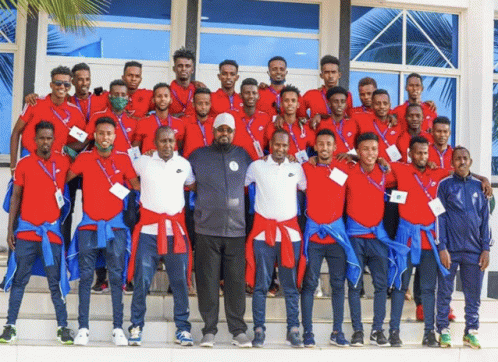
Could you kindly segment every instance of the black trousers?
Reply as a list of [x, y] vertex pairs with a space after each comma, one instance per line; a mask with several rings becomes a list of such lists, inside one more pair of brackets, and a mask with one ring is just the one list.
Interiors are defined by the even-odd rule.
[[235, 336], [246, 332], [247, 326], [244, 321], [245, 305], [245, 237], [221, 237], [196, 234], [196, 251], [195, 255], [196, 277], [199, 310], [205, 325], [202, 331], [203, 335], [210, 333], [216, 335], [219, 311], [219, 286], [221, 265], [223, 265], [223, 273], [225, 282], [224, 295], [225, 312], [230, 333]]

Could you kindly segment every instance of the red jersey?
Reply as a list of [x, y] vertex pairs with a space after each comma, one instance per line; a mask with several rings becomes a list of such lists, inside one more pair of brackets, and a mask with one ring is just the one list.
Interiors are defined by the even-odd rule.
[[[427, 103], [422, 102], [421, 105], [423, 113], [423, 117], [422, 130], [425, 131], [432, 129], [434, 119], [437, 117], [437, 113], [431, 110]], [[397, 115], [398, 122], [402, 127], [403, 130], [406, 130], [408, 126], [405, 115], [406, 115], [407, 106], [409, 105], [409, 102], [405, 102], [404, 104], [398, 106], [393, 110], [393, 114]]]
[[206, 146], [211, 145], [213, 141], [213, 128], [214, 118], [208, 117], [206, 121], [202, 124], [198, 121], [196, 117], [192, 116], [181, 117], [185, 127], [185, 133], [183, 147], [183, 157], [188, 158], [191, 153], [197, 149]]
[[355, 107], [351, 108], [350, 113], [351, 117], [352, 116], [359, 113], [361, 114], [364, 113], [370, 114], [374, 114], [374, 112], [371, 107], [366, 107], [362, 105], [363, 106]]
[[331, 117], [327, 119], [322, 119], [318, 125], [316, 133], [323, 129], [328, 129], [332, 131], [335, 136], [336, 150], [333, 155], [344, 153], [346, 153], [355, 148], [355, 140], [358, 134], [359, 130], [356, 120], [352, 118], [350, 119], [345, 118], [339, 123], [335, 122]]
[[137, 89], [130, 97], [129, 95], [129, 100], [125, 110], [129, 112], [130, 116], [139, 119], [144, 117], [151, 111], [156, 107], [153, 100], [153, 91], [146, 89]]
[[[272, 117], [278, 114], [282, 114], [280, 92], [278, 92], [271, 86], [263, 89], [259, 88], [259, 99], [256, 106], [258, 110], [268, 114], [271, 118]], [[297, 113], [298, 117], [306, 117], [305, 113], [300, 111], [302, 107], [300, 106]], [[299, 95], [298, 100], [299, 104], [301, 105], [302, 99]]]
[[[283, 129], [289, 133], [290, 137], [289, 147], [288, 154], [294, 155], [300, 151], [306, 151], [306, 147], [313, 147], [315, 143], [315, 133], [309, 128], [308, 124], [299, 125], [299, 122], [296, 120], [292, 125], [292, 126], [284, 122]], [[265, 134], [266, 144], [268, 144], [276, 128], [273, 122], [270, 122], [267, 127]]]
[[263, 112], [256, 110], [252, 117], [248, 117], [243, 110], [232, 113], [235, 119], [236, 125], [236, 129], [233, 141], [233, 144], [244, 148], [253, 160], [259, 159], [258, 153], [255, 148], [254, 141], [258, 141], [262, 150], [267, 146], [266, 142], [265, 133], [267, 127], [271, 120], [269, 115]]
[[173, 80], [170, 85], [170, 89], [172, 102], [169, 106], [169, 113], [173, 115], [179, 114], [190, 115], [195, 116], [195, 110], [193, 105], [193, 101], [194, 93], [196, 89], [193, 83], [190, 83], [188, 87], [184, 88], [175, 81], [177, 80]]
[[92, 115], [97, 112], [103, 111], [107, 108], [108, 104], [108, 98], [106, 95], [102, 94], [98, 96], [90, 93], [86, 99], [80, 99], [75, 95], [71, 96], [69, 101], [78, 107], [79, 110], [81, 111], [85, 118], [85, 121], [88, 123]]
[[131, 148], [134, 140], [137, 126], [137, 120], [133, 118], [124, 111], [119, 118], [109, 107], [104, 111], [95, 113], [91, 118], [86, 128], [89, 140], [94, 140], [95, 126], [97, 120], [102, 117], [108, 117], [114, 120], [116, 124], [115, 132], [116, 136], [114, 143], [114, 149], [126, 153], [129, 148]]
[[[307, 110], [311, 111], [310, 112], [309, 118], [313, 118], [316, 114], [325, 115], [330, 115], [331, 111], [329, 103], [326, 96], [327, 90], [325, 86], [323, 86], [319, 89], [313, 89], [308, 91], [304, 94], [302, 103], [300, 109], [299, 115], [306, 114]], [[347, 104], [345, 112], [349, 117], [351, 115], [351, 111], [353, 107], [352, 100], [352, 96], [350, 92], [348, 92], [346, 102]]]
[[161, 126], [169, 126], [173, 129], [177, 143], [175, 145], [175, 150], [178, 150], [178, 143], [183, 142], [185, 131], [185, 125], [180, 119], [168, 115], [166, 119], [161, 119], [154, 113], [147, 117], [142, 119], [138, 122], [135, 140], [140, 141], [141, 143], [141, 152], [144, 153], [150, 150], [155, 150], [156, 148], [154, 141], [157, 128]]
[[[113, 150], [110, 156], [106, 158], [99, 155], [96, 149], [92, 149], [94, 150], [81, 152], [69, 169], [76, 175], [82, 175], [83, 181], [82, 185], [83, 203], [83, 211], [93, 220], [110, 220], [120, 213], [123, 209], [123, 201], [110, 192], [110, 188], [116, 183], [124, 184], [124, 182], [137, 177], [128, 154]], [[96, 230], [96, 226], [86, 226], [81, 229], [90, 230]]]
[[22, 146], [32, 153], [36, 151], [36, 145], [34, 139], [36, 134], [35, 127], [40, 121], [48, 121], [54, 125], [54, 141], [51, 150], [61, 152], [64, 145], [77, 141], [68, 135], [73, 125], [83, 130], [87, 127], [84, 117], [80, 110], [74, 105], [66, 101], [60, 105], [56, 105], [52, 102], [50, 94], [45, 97], [38, 99], [34, 106], [26, 105], [20, 117], [26, 124], [22, 132]]
[[359, 134], [368, 132], [372, 132], [376, 134], [379, 138], [379, 157], [381, 157], [388, 161], [392, 161], [386, 151], [388, 147], [396, 144], [399, 137], [403, 132], [401, 127], [399, 124], [394, 127], [388, 127], [388, 125], [377, 118], [374, 114], [366, 113], [358, 113], [353, 116], [353, 118], [356, 119], [359, 127]]
[[[19, 160], [14, 175], [14, 184], [23, 187], [20, 211], [21, 219], [27, 221], [36, 226], [38, 226], [46, 222], [53, 223], [60, 217], [60, 211], [55, 197], [55, 193], [59, 188], [63, 193], [67, 172], [71, 163], [68, 158], [56, 152], [52, 152], [50, 158], [46, 160], [40, 157], [35, 152]], [[32, 241], [41, 241], [42, 237], [37, 235], [34, 231], [19, 232], [17, 236], [20, 239]], [[62, 240], [52, 232], [48, 232], [49, 241], [53, 243], [61, 244]]]
[[439, 167], [449, 171], [453, 170], [452, 161], [453, 149], [449, 144], [445, 151], [441, 153], [433, 143], [429, 147], [429, 158], [428, 160], [433, 162]]
[[[393, 186], [396, 181], [392, 172], [385, 174], [377, 164], [370, 173], [363, 172], [359, 162], [348, 171], [349, 176], [346, 182], [346, 209], [347, 215], [358, 223], [366, 227], [372, 227], [376, 226], [383, 220], [384, 210], [384, 201], [385, 189]], [[375, 238], [375, 234], [367, 234], [359, 237], [370, 238]]]
[[[399, 216], [411, 223], [427, 226], [435, 222], [435, 217], [430, 208], [428, 203], [437, 197], [437, 188], [440, 180], [450, 175], [448, 171], [440, 168], [432, 170], [427, 167], [424, 172], [419, 171], [413, 164], [392, 163], [392, 171], [396, 177], [398, 190], [409, 192], [405, 204], [399, 204]], [[431, 250], [431, 246], [426, 236], [425, 232], [421, 232], [422, 238], [422, 250]]]
[[[402, 156], [401, 160], [399, 161], [406, 163], [411, 163], [411, 160], [408, 154], [409, 152], [409, 145], [412, 138], [412, 136], [407, 132], [409, 131], [404, 131], [399, 137], [396, 144], [398, 149]], [[433, 138], [431, 134], [424, 131], [422, 131], [417, 135], [423, 137], [427, 139], [429, 143], [429, 144], [433, 143]]]
[[[349, 168], [345, 163], [334, 160], [328, 165], [320, 165], [314, 166], [307, 162], [303, 164], [303, 168], [307, 182], [306, 196], [307, 204], [307, 216], [319, 224], [329, 224], [342, 217], [344, 210], [346, 185], [341, 186], [329, 177], [331, 172], [335, 167], [347, 173]], [[316, 233], [309, 239], [312, 241], [326, 244], [335, 243], [335, 239], [328, 235], [322, 240]]]
[[241, 98], [239, 94], [235, 93], [230, 97], [224, 90], [220, 88], [216, 92], [211, 94], [211, 107], [209, 115], [213, 117], [221, 113], [228, 112], [240, 111], [243, 107], [243, 103]]

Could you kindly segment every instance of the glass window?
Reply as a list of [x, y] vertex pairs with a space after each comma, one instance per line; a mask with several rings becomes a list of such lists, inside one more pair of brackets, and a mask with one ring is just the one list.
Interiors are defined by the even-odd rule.
[[225, 0], [202, 0], [201, 27], [210, 27], [239, 29], [262, 30], [282, 31], [314, 33], [318, 34], [319, 30], [319, 4], [306, 4], [272, 1], [238, 0], [232, 0], [228, 2]]
[[356, 71], [350, 71], [350, 85], [349, 89], [352, 94], [353, 99], [355, 107], [361, 106], [358, 89], [358, 84], [360, 80], [365, 77], [370, 77], [376, 80], [378, 89], [386, 89], [389, 93], [391, 101], [391, 107], [393, 108], [399, 104], [399, 74], [393, 73], [370, 72]]
[[492, 175], [498, 175], [498, 82], [493, 85], [493, 116], [492, 137]]
[[494, 20], [494, 73], [498, 73], [498, 20]]
[[111, 0], [109, 6], [109, 8], [106, 14], [92, 17], [97, 21], [119, 22], [136, 23], [161, 24], [170, 24], [171, 14], [171, 0], [162, 0], [146, 1], [146, 6], [144, 6], [145, 2], [142, 0]]
[[13, 9], [9, 10], [0, 10], [0, 43], [15, 43], [16, 39], [17, 10]]
[[14, 53], [0, 53], [0, 127], [4, 131], [0, 133], [0, 154], [10, 154], [9, 144], [10, 145], [12, 110], [13, 75], [14, 61]]
[[57, 25], [49, 25], [48, 31], [47, 50], [47, 55], [105, 58], [132, 59], [143, 60], [165, 60], [169, 58], [170, 38], [170, 33], [167, 31], [162, 31], [138, 29], [106, 28], [96, 28], [82, 35], [64, 32]]
[[201, 33], [200, 40], [200, 62], [210, 64], [218, 64], [225, 59], [235, 59], [240, 65], [257, 66], [266, 66], [269, 59], [276, 55], [282, 55], [287, 61], [289, 68], [299, 68], [314, 69], [318, 66], [319, 41], [314, 39], [306, 39], [284, 38], [254, 36]]

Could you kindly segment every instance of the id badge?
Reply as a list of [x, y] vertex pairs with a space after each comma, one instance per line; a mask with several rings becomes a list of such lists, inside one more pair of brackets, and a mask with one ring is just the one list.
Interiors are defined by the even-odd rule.
[[60, 209], [64, 206], [65, 202], [62, 194], [61, 189], [57, 188], [56, 192], [55, 193], [55, 197], [57, 204], [58, 208]]
[[117, 197], [122, 200], [128, 195], [130, 191], [125, 187], [119, 183], [115, 183], [110, 189], [110, 192]]
[[407, 152], [407, 163], [410, 163], [408, 164], [412, 163], [412, 160], [409, 154], [410, 150], [408, 147]]
[[308, 156], [304, 150], [302, 150], [298, 152], [294, 155], [300, 164], [303, 164], [309, 160]]
[[387, 153], [391, 161], [391, 162], [395, 162], [401, 159], [402, 157], [402, 156], [397, 147], [395, 146], [397, 145], [391, 145], [386, 149], [386, 153]]
[[73, 126], [68, 134], [80, 142], [83, 143], [86, 139], [88, 135], [87, 133], [76, 126]]
[[329, 178], [341, 186], [343, 186], [345, 183], [348, 177], [348, 175], [339, 169], [338, 168], [334, 168], [331, 172], [329, 176]]
[[428, 204], [432, 211], [435, 216], [437, 217], [442, 214], [446, 211], [444, 207], [439, 198], [435, 198], [435, 199], [429, 202]]
[[391, 193], [390, 199], [389, 201], [393, 203], [404, 204], [406, 203], [406, 201], [408, 193], [404, 191], [392, 190]]
[[128, 154], [132, 161], [136, 161], [139, 157], [140, 159], [141, 154], [140, 150], [138, 146], [134, 146], [136, 147], [132, 147], [127, 150]]
[[255, 140], [254, 142], [253, 140], [253, 145], [256, 151], [259, 158], [265, 157], [259, 141]]
[[347, 152], [347, 154], [355, 156], [357, 156], [357, 153], [355, 148], [352, 149]]

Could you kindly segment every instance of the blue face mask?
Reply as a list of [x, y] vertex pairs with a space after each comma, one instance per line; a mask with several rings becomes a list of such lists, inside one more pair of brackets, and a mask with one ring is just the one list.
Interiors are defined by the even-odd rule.
[[128, 99], [123, 97], [109, 97], [109, 100], [112, 106], [112, 108], [116, 110], [117, 111], [121, 111], [126, 107], [128, 103]]

